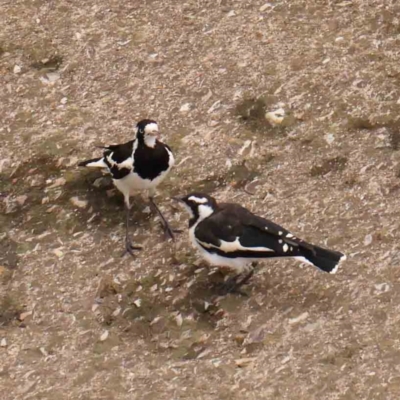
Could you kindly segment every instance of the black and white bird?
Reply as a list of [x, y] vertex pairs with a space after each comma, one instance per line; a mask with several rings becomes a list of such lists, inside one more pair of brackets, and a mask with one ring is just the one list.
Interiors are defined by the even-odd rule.
[[[193, 245], [207, 262], [214, 266], [227, 267], [235, 272], [234, 282], [237, 287], [242, 285], [250, 279], [254, 271], [250, 264], [255, 261], [268, 258], [287, 257], [294, 258], [302, 262], [313, 265], [321, 270], [332, 274], [336, 272], [340, 263], [346, 259], [345, 255], [337, 251], [329, 250], [306, 242], [298, 238], [282, 227], [268, 220], [258, 216], [238, 204], [226, 203], [218, 204], [213, 197], [200, 193], [192, 193], [182, 197], [175, 197], [174, 199], [183, 203], [190, 216], [189, 225], [189, 237]], [[243, 279], [239, 281], [237, 277], [245, 275]]]
[[78, 166], [107, 169], [112, 176], [113, 183], [118, 190], [123, 194], [126, 207], [126, 235], [125, 239], [126, 251], [132, 255], [134, 250], [138, 250], [142, 247], [133, 245], [129, 236], [129, 214], [131, 206], [129, 198], [139, 191], [147, 190], [149, 194], [149, 199], [151, 204], [162, 220], [166, 233], [173, 239], [174, 235], [167, 221], [155, 203], [153, 198], [155, 189], [167, 176], [174, 164], [174, 157], [170, 148], [158, 139], [159, 135], [159, 128], [155, 120], [145, 119], [138, 122], [136, 126], [136, 137], [127, 143], [102, 147], [105, 150], [102, 157], [80, 162]]

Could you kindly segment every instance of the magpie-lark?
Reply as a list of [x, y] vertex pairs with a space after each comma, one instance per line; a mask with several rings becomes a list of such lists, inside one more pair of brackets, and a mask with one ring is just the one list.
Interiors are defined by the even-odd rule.
[[138, 191], [147, 190], [149, 193], [149, 199], [151, 204], [162, 220], [166, 233], [173, 239], [174, 235], [167, 221], [155, 203], [153, 198], [155, 189], [166, 177], [174, 164], [174, 157], [170, 148], [165, 144], [158, 140], [159, 133], [158, 124], [154, 121], [149, 119], [145, 119], [138, 122], [136, 126], [136, 137], [127, 143], [102, 147], [105, 150], [102, 157], [80, 162], [78, 166], [107, 169], [112, 176], [113, 183], [119, 191], [123, 194], [126, 207], [126, 235], [125, 239], [126, 251], [132, 255], [134, 250], [138, 250], [142, 247], [133, 245], [129, 237], [129, 212], [131, 207], [130, 198]]
[[[267, 258], [286, 257], [291, 257], [306, 263], [313, 265], [321, 270], [332, 274], [336, 272], [341, 261], [345, 260], [346, 256], [339, 252], [322, 248], [299, 239], [282, 227], [268, 220], [258, 216], [238, 204], [224, 203], [218, 204], [213, 197], [200, 193], [192, 193], [182, 197], [175, 197], [174, 199], [183, 203], [190, 216], [189, 225], [189, 237], [193, 245], [200, 253], [203, 258], [211, 265], [230, 268], [237, 274], [229, 284], [234, 291], [249, 280], [253, 273], [252, 262]], [[244, 274], [241, 280], [237, 279]]]

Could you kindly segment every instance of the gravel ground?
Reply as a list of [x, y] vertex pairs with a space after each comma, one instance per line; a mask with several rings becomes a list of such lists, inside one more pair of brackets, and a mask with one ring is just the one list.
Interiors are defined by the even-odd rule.
[[[0, 0], [0, 197], [0, 382], [2, 400], [37, 399], [208, 399], [398, 399], [400, 395], [400, 293], [399, 289], [400, 139], [400, 7], [395, 0], [317, 0], [235, 1], [231, 0], [143, 1], [90, 0], [84, 1]], [[176, 155], [178, 165], [160, 189], [156, 200], [175, 227], [186, 228], [186, 215], [170, 201], [170, 197], [197, 189], [214, 195], [217, 199], [235, 201], [281, 224], [305, 239], [345, 252], [349, 258], [337, 275], [328, 275], [289, 260], [265, 262], [245, 290], [250, 295], [218, 297], [212, 287], [223, 275], [201, 263], [189, 246], [185, 231], [174, 244], [165, 240], [157, 218], [149, 210], [147, 200], [138, 195], [133, 210], [134, 238], [146, 247], [136, 258], [120, 257], [123, 246], [123, 201], [105, 175], [75, 167], [78, 161], [99, 153], [94, 146], [130, 140], [136, 120], [147, 117], [155, 118]], [[270, 124], [264, 113], [279, 110], [285, 113], [279, 124]]]

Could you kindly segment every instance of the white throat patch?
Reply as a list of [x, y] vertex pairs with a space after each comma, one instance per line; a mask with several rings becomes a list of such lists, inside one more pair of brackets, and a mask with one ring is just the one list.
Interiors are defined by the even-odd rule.
[[199, 221], [201, 221], [205, 219], [210, 216], [214, 212], [213, 208], [207, 205], [200, 205], [198, 206], [199, 216]]
[[155, 147], [156, 143], [157, 137], [152, 135], [145, 135], [144, 137], [144, 141], [146, 145], [147, 146], [153, 148]]

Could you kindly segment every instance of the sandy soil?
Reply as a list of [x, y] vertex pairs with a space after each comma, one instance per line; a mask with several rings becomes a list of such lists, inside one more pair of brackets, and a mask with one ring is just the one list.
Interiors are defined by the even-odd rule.
[[[0, 0], [0, 383], [2, 399], [122, 399], [230, 399], [398, 399], [400, 395], [400, 252], [400, 131], [400, 7], [395, 0], [319, 0], [233, 1], [225, 0], [150, 1]], [[235, 201], [279, 223], [308, 240], [346, 252], [349, 259], [337, 275], [331, 276], [288, 260], [265, 262], [246, 289], [248, 297], [234, 296], [218, 297], [212, 286], [223, 277], [200, 262], [191, 249], [185, 231], [175, 243], [167, 242], [145, 199], [138, 196], [132, 213], [135, 239], [146, 247], [136, 258], [120, 257], [123, 246], [123, 203], [106, 176], [75, 167], [78, 161], [99, 153], [94, 146], [130, 140], [136, 120], [146, 117], [156, 118], [179, 164], [159, 191], [157, 201], [175, 227], [186, 228], [186, 215], [171, 203], [170, 196], [200, 189], [221, 200]], [[286, 116], [281, 124], [273, 127], [263, 116], [282, 107]]]

